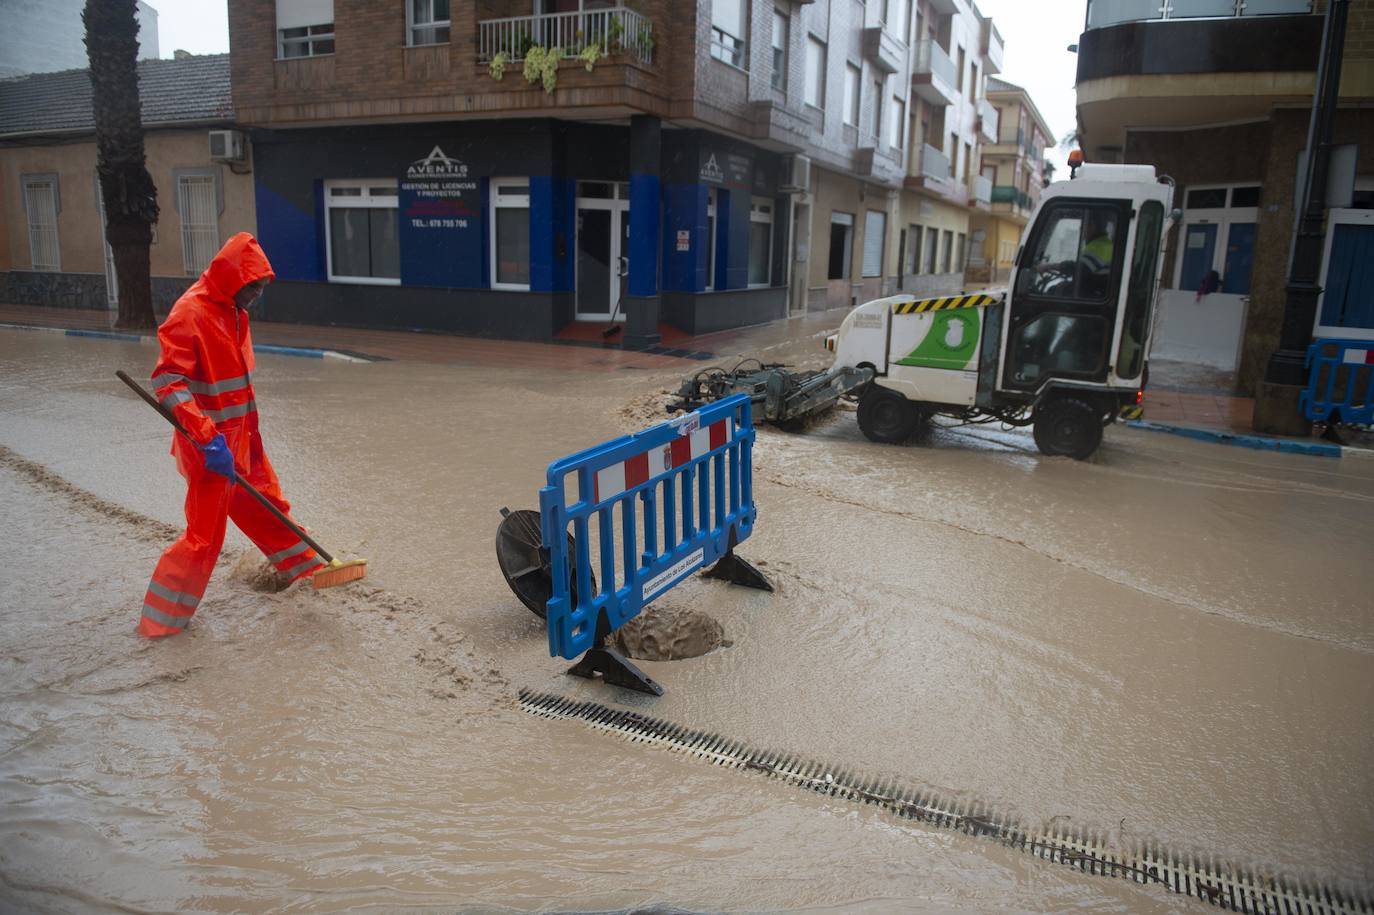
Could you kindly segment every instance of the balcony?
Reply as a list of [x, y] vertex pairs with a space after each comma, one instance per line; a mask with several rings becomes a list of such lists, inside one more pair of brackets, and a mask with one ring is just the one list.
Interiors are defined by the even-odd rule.
[[981, 175], [974, 176], [972, 184], [973, 198], [975, 202], [983, 205], [982, 208], [986, 208], [991, 204], [992, 200], [993, 185], [991, 180], [985, 176]]
[[922, 150], [921, 161], [921, 177], [945, 180], [951, 177], [949, 157], [939, 150], [925, 143]]
[[956, 0], [929, 0], [929, 7], [935, 13], [941, 15], [953, 15], [959, 13], [959, 8]]
[[996, 143], [999, 133], [999, 111], [988, 100], [983, 99], [978, 102], [977, 108], [979, 132], [988, 143]]
[[958, 99], [956, 67], [947, 54], [934, 40], [928, 39], [917, 42], [913, 59], [912, 89], [915, 94], [934, 105], [950, 105]]
[[991, 18], [983, 18], [981, 22], [982, 30], [982, 50], [985, 63], [985, 71], [987, 75], [995, 75], [1002, 71], [1004, 55], [1004, 46], [1000, 34]]
[[528, 49], [534, 46], [560, 49], [564, 59], [576, 58], [589, 46], [599, 46], [603, 57], [624, 51], [643, 65], [652, 65], [654, 42], [652, 21], [630, 9], [617, 7], [608, 9], [522, 16], [479, 21], [478, 26], [478, 54], [481, 62], [489, 62], [498, 54], [504, 54], [508, 62], [522, 61]]
[[863, 50], [865, 55], [877, 70], [886, 74], [894, 73], [901, 69], [904, 62], [906, 48], [905, 44], [895, 37], [883, 26], [863, 29]]
[[992, 186], [990, 197], [994, 212], [998, 212], [1021, 217], [1028, 216], [1031, 206], [1031, 200], [1029, 194], [1013, 186], [1003, 185]]
[[1087, 29], [1096, 29], [1128, 22], [1208, 18], [1253, 18], [1276, 15], [1304, 15], [1312, 12], [1312, 0], [1088, 0]]

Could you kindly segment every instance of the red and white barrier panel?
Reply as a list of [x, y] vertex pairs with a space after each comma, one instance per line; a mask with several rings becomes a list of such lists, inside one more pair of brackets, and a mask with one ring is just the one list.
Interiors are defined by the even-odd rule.
[[612, 498], [649, 480], [676, 468], [681, 467], [728, 443], [730, 435], [729, 421], [721, 420], [706, 427], [696, 429], [675, 439], [668, 445], [652, 449], [597, 471], [594, 485], [593, 502], [598, 503]]

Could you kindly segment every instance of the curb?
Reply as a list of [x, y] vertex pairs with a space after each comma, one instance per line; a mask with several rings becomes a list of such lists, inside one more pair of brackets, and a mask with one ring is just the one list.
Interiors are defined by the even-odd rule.
[[1171, 434], [1202, 441], [1255, 449], [1318, 456], [1340, 458], [1352, 452], [1362, 451], [1365, 449], [1344, 448], [1338, 445], [1326, 443], [1298, 441], [1214, 430], [1172, 425], [1143, 420], [1130, 420], [1121, 422], [1127, 427]]
[[[115, 340], [124, 342], [147, 343], [157, 344], [157, 336], [87, 329], [50, 327], [46, 326], [0, 323], [0, 330], [13, 330], [55, 333], [71, 337], [78, 337]], [[331, 359], [353, 363], [368, 363], [381, 360], [372, 359], [328, 349], [295, 347], [271, 344], [254, 344], [254, 352], [310, 358]]]

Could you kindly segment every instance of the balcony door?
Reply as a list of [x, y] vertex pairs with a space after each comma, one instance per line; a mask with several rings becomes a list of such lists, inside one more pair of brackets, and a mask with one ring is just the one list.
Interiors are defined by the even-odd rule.
[[579, 182], [577, 204], [576, 319], [587, 321], [608, 321], [614, 316], [624, 318], [617, 308], [628, 275], [629, 189], [625, 182]]

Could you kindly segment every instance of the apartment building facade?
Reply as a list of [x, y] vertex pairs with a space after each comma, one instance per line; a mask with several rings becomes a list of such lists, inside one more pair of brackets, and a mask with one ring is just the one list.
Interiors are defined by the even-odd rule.
[[[697, 334], [907, 290], [954, 291], [962, 287], [970, 208], [991, 206], [991, 187], [982, 188], [977, 149], [997, 130], [982, 91], [988, 74], [1000, 68], [1001, 37], [967, 0], [704, 0], [682, 3], [660, 0], [417, 0], [395, 5], [356, 0], [230, 0], [229, 14], [235, 115], [252, 133], [259, 233], [279, 274], [263, 305], [272, 319], [435, 329], [533, 339], [555, 336], [572, 323], [627, 318], [627, 343], [651, 342], [660, 321]], [[915, 96], [937, 50], [942, 86]]]
[[994, 284], [1006, 281], [1013, 266], [1022, 233], [1052, 175], [1051, 167], [1045, 158], [1045, 149], [1053, 143], [1051, 129], [1024, 88], [993, 77], [988, 80], [987, 98], [998, 114], [998, 133], [994, 141], [983, 148], [981, 164], [982, 175], [991, 185], [991, 211], [975, 211], [970, 218], [971, 236], [976, 240], [968, 269], [969, 280]]
[[[1278, 343], [1295, 222], [1294, 201], [1306, 143], [1326, 7], [1322, 0], [1211, 0], [1205, 3], [1168, 2], [1134, 6], [1114, 0], [1091, 0], [1079, 46], [1077, 85], [1080, 142], [1088, 160], [1150, 164], [1177, 184], [1175, 203], [1183, 217], [1168, 235], [1153, 349], [1153, 356], [1192, 362], [1236, 372], [1238, 389], [1253, 394]], [[1367, 154], [1374, 142], [1374, 122], [1367, 107], [1374, 96], [1374, 1], [1350, 0], [1328, 193], [1327, 240], [1344, 239], [1325, 255], [1320, 286], [1346, 290], [1339, 303], [1328, 293], [1319, 307], [1313, 336], [1374, 338], [1374, 293], [1339, 276], [1343, 251], [1374, 251], [1374, 171]]]

